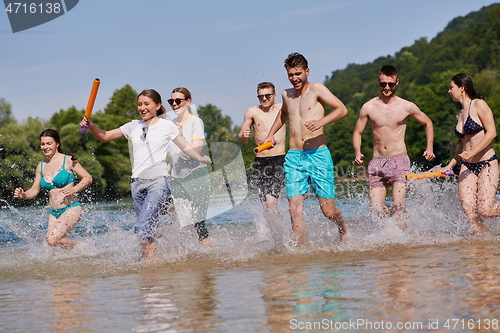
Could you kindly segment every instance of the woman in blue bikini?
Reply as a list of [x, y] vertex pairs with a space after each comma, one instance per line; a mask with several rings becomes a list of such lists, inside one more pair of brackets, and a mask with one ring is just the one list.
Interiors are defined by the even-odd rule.
[[492, 147], [492, 142], [496, 136], [496, 129], [492, 111], [482, 97], [475, 89], [472, 79], [469, 75], [461, 73], [454, 76], [451, 80], [448, 92], [453, 100], [462, 104], [462, 110], [457, 113], [457, 121], [454, 133], [462, 140], [455, 155], [443, 170], [449, 170], [461, 162], [458, 184], [459, 195], [462, 207], [473, 232], [476, 236], [491, 236], [481, 217], [500, 217], [500, 203], [493, 203], [497, 189], [499, 174], [498, 159]]
[[[39, 163], [36, 169], [36, 174], [34, 182], [32, 186], [29, 190], [25, 191], [21, 188], [14, 189], [14, 197], [20, 199], [31, 199], [37, 196], [42, 188], [48, 191], [49, 195], [49, 213], [48, 230], [46, 236], [46, 241], [50, 246], [68, 248], [74, 247], [78, 242], [67, 237], [67, 233], [77, 224], [81, 217], [82, 209], [81, 204], [78, 200], [76, 194], [84, 189], [92, 182], [92, 178], [88, 172], [84, 169], [74, 156], [67, 155], [61, 151], [59, 135], [55, 130], [47, 129], [40, 134], [40, 147], [47, 159]], [[75, 174], [82, 180], [76, 185], [74, 184]]]

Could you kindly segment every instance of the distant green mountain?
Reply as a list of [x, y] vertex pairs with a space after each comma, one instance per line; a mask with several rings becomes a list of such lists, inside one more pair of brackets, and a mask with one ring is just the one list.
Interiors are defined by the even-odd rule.
[[[434, 122], [436, 139], [434, 147], [438, 162], [451, 158], [459, 141], [453, 136], [453, 127], [455, 123], [455, 114], [460, 109], [457, 103], [452, 102], [447, 92], [451, 77], [460, 72], [464, 72], [472, 76], [477, 87], [493, 111], [497, 122], [500, 114], [500, 3], [488, 6], [464, 16], [453, 19], [444, 30], [429, 42], [425, 37], [415, 41], [413, 45], [403, 48], [393, 56], [380, 57], [367, 64], [348, 64], [345, 69], [335, 71], [326, 79], [325, 84], [349, 108], [349, 116], [325, 130], [334, 161], [343, 165], [351, 165], [354, 157], [350, 138], [361, 107], [366, 102], [380, 93], [377, 85], [378, 71], [383, 65], [392, 64], [399, 70], [400, 83], [396, 94], [417, 104]], [[410, 158], [418, 164], [426, 167], [437, 162], [427, 163], [422, 156], [425, 146], [425, 133], [423, 127], [412, 119], [408, 124], [406, 141]], [[363, 139], [363, 153], [369, 160], [372, 155], [371, 129], [366, 128]], [[500, 153], [500, 145], [495, 141], [496, 151]]]

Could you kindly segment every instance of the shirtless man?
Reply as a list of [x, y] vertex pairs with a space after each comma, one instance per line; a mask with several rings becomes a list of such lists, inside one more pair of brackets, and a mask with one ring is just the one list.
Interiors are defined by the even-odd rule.
[[[407, 153], [404, 139], [407, 121], [410, 117], [415, 119], [425, 127], [427, 146], [423, 156], [429, 161], [434, 159], [433, 146], [434, 133], [432, 122], [416, 105], [395, 95], [396, 88], [399, 83], [398, 74], [395, 67], [387, 65], [380, 69], [378, 82], [380, 89], [380, 95], [372, 99], [363, 105], [352, 138], [355, 156], [355, 164], [362, 165], [364, 156], [361, 151], [362, 134], [369, 120], [371, 123], [374, 140], [373, 157], [368, 166], [370, 205], [373, 212], [380, 216], [395, 213], [399, 222], [404, 221], [406, 185], [405, 176], [410, 169], [410, 160]], [[392, 184], [392, 199], [393, 203], [391, 209], [385, 204], [388, 189]]]
[[[322, 127], [347, 116], [347, 110], [343, 103], [336, 97], [322, 84], [318, 82], [308, 83], [308, 77], [310, 72], [307, 61], [304, 56], [298, 53], [291, 53], [285, 61], [285, 66], [289, 80], [293, 87], [283, 91], [282, 95], [283, 105], [265, 141], [273, 141], [275, 133], [289, 120], [290, 130], [290, 148], [286, 155], [284, 168], [292, 227], [297, 243], [301, 245], [306, 244], [308, 239], [304, 213], [304, 194], [308, 191], [310, 183], [318, 196], [320, 207], [324, 215], [338, 226], [341, 241], [347, 240], [349, 236], [342, 214], [335, 206], [335, 195], [333, 162], [329, 151], [326, 145], [326, 141]], [[325, 116], [324, 111], [325, 104], [333, 108], [332, 112]]]
[[[276, 133], [276, 143], [273, 148], [261, 152], [256, 155], [253, 165], [253, 180], [257, 187], [260, 200], [264, 203], [265, 210], [278, 213], [277, 206], [277, 201], [280, 193], [284, 186], [284, 179], [283, 166], [285, 154], [286, 126], [282, 126]], [[247, 142], [250, 136], [253, 127], [255, 143], [258, 146], [264, 143], [267, 135], [281, 107], [282, 103], [275, 103], [276, 96], [275, 91], [275, 86], [269, 82], [261, 82], [257, 88], [257, 94], [260, 104], [247, 109], [244, 116], [244, 121], [238, 136], [241, 143]]]

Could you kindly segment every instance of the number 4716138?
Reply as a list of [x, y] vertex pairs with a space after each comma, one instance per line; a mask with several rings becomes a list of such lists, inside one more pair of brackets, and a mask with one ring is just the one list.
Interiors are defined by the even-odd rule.
[[499, 319], [467, 319], [469, 320], [463, 319], [447, 319], [444, 324], [443, 327], [447, 329], [499, 329]]
[[61, 4], [56, 2], [57, 3], [49, 3], [41, 4], [43, 3], [38, 4], [34, 3], [23, 3], [19, 2], [17, 3], [8, 3], [6, 7], [6, 11], [10, 14], [29, 14], [27, 13], [36, 14], [36, 13], [43, 14], [49, 14], [53, 13], [57, 14], [61, 12]]

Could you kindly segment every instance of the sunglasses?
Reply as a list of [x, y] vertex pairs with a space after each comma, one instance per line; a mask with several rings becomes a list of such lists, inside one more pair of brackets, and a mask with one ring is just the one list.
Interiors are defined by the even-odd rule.
[[148, 126], [143, 126], [142, 129], [142, 133], [140, 137], [140, 139], [141, 141], [145, 141], [146, 140], [146, 136], [148, 131]]
[[177, 98], [175, 99], [169, 99], [167, 102], [171, 105], [175, 104], [174, 103], [174, 102], [178, 105], [183, 101], [187, 99], [183, 99]]
[[275, 94], [267, 94], [263, 95], [257, 95], [258, 99], [261, 100], [265, 98], [268, 99], [269, 99]]
[[394, 88], [395, 87], [397, 83], [393, 82], [379, 82], [379, 86], [382, 88], [384, 88], [388, 85], [390, 88]]

